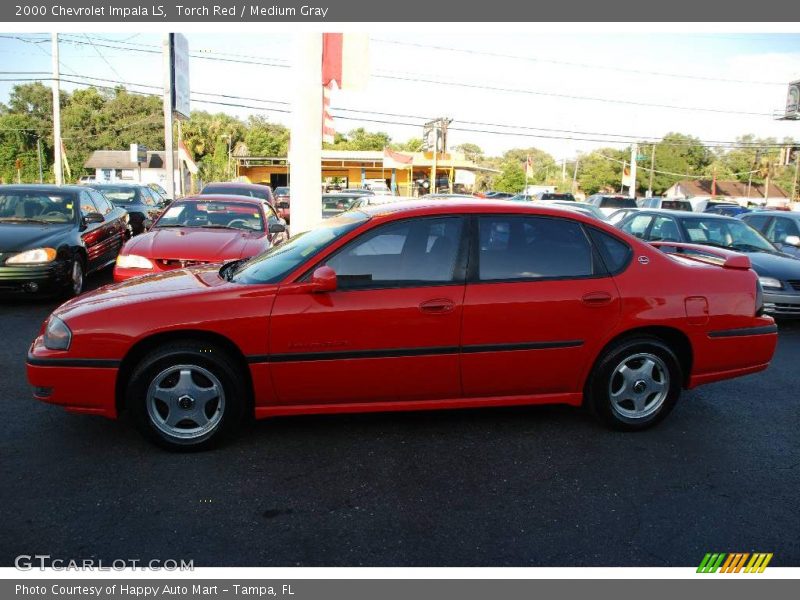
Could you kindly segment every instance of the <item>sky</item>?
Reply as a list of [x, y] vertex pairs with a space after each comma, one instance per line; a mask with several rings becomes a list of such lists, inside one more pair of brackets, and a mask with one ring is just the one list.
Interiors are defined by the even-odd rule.
[[[511, 148], [535, 146], [552, 154], [557, 160], [605, 146], [625, 147], [631, 138], [654, 139], [674, 130], [721, 143], [745, 134], [800, 138], [800, 121], [778, 121], [771, 116], [785, 105], [787, 83], [800, 78], [800, 34], [762, 33], [602, 33], [594, 33], [418, 33], [383, 30], [370, 35], [368, 87], [360, 92], [335, 92], [332, 101], [337, 131], [345, 132], [355, 127], [387, 132], [395, 142], [421, 136], [423, 120], [441, 116], [453, 119], [448, 140], [450, 146], [465, 142], [477, 143], [487, 155], [498, 155]], [[236, 115], [263, 114], [273, 121], [288, 124], [292, 85], [292, 35], [241, 33], [186, 33], [191, 53], [204, 57], [189, 61], [192, 94], [208, 93], [242, 97], [249, 100], [205, 96], [193, 99], [192, 108]], [[64, 33], [60, 47], [62, 76], [79, 75], [146, 85], [154, 88], [130, 86], [135, 90], [154, 92], [163, 82], [160, 53], [162, 34], [129, 32]], [[40, 76], [21, 72], [49, 72], [51, 66], [49, 35], [28, 33], [0, 33], [0, 80]], [[0, 102], [6, 101], [14, 82], [0, 81]], [[214, 105], [200, 100], [248, 105], [244, 107]], [[63, 83], [64, 90], [75, 89], [75, 84]]]

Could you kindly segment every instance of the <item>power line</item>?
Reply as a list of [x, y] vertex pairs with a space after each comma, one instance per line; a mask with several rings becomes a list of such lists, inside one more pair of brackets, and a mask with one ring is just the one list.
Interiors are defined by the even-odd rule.
[[376, 39], [371, 40], [380, 43], [445, 51], [500, 58], [546, 63], [594, 70], [599, 69], [656, 76], [697, 80], [753, 85], [775, 85], [785, 86], [786, 82], [748, 80], [704, 76], [681, 73], [624, 68], [605, 64], [592, 64], [575, 62], [537, 57], [494, 52], [482, 51], [471, 49], [448, 47], [439, 45], [418, 43], [384, 39]]
[[[707, 179], [713, 176], [707, 174], [695, 175], [687, 173], [677, 173], [653, 169], [651, 170], [655, 173], [685, 178], [702, 179]], [[629, 164], [629, 161], [617, 159], [608, 156], [600, 152], [593, 153], [610, 161], [625, 165]], [[749, 175], [757, 173], [760, 170], [756, 170], [734, 173], [729, 176], [736, 177], [742, 175]], [[651, 169], [643, 167], [644, 170], [650, 173]]]
[[[546, 139], [553, 139], [613, 144], [629, 144], [637, 141], [642, 143], [681, 147], [699, 145], [720, 149], [755, 148], [783, 148], [795, 145], [795, 142], [777, 143], [701, 140], [682, 142], [670, 142], [651, 136], [638, 136], [599, 132], [587, 132], [501, 123], [493, 123], [478, 121], [458, 120], [462, 124], [497, 128], [514, 129], [514, 131], [497, 131], [456, 126], [450, 128], [456, 131]], [[242, 100], [274, 104], [289, 107], [290, 103], [278, 100], [267, 100], [207, 92], [193, 92], [192, 97], [194, 102], [269, 112], [288, 113], [292, 111], [288, 108], [284, 109], [231, 102], [208, 100], [196, 96], [219, 97], [232, 100]], [[421, 127], [421, 123], [412, 123], [394, 120], [353, 117], [337, 114], [338, 119], [398, 126]], [[341, 108], [333, 108], [333, 112], [345, 112], [424, 120], [429, 118], [424, 116]], [[104, 78], [76, 75], [80, 78], [161, 90], [160, 86], [128, 82]], [[120, 88], [74, 80], [63, 77], [60, 79], [67, 83], [115, 91]], [[556, 133], [568, 133], [576, 135], [555, 135], [527, 133], [518, 130], [546, 131]], [[1, 81], [45, 81], [49, 78], [31, 78]], [[134, 90], [125, 90], [131, 93], [148, 96], [156, 96], [160, 95]]]
[[[608, 98], [568, 94], [539, 90], [505, 87], [466, 82], [444, 81], [429, 78], [423, 74], [408, 73], [412, 76], [391, 75], [384, 73], [374, 73], [373, 76], [381, 79], [407, 81], [437, 85], [459, 87], [470, 89], [476, 89], [559, 98], [582, 101], [586, 101], [675, 110], [724, 114], [733, 114], [747, 116], [772, 116], [772, 112], [761, 112], [734, 110], [704, 107], [698, 107], [642, 102], [617, 98]], [[291, 65], [236, 59], [223, 58], [216, 56], [191, 54], [196, 58], [236, 63], [282, 68], [289, 68]], [[125, 48], [121, 46], [116, 46], [97, 44], [98, 46], [144, 52], [155, 54], [160, 54], [161, 50], [138, 48]], [[69, 38], [64, 42], [87, 45], [86, 41]], [[0, 37], [9, 37], [20, 40], [19, 36], [5, 35]]]

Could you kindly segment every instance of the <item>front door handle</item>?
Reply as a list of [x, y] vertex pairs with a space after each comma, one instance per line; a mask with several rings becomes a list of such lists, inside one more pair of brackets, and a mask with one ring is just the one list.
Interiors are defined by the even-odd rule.
[[455, 307], [455, 303], [451, 300], [443, 298], [439, 298], [437, 299], [433, 299], [423, 302], [419, 306], [419, 310], [424, 313], [429, 314], [445, 314], [453, 311]]
[[601, 292], [589, 292], [582, 296], [581, 300], [585, 305], [598, 307], [607, 305], [612, 302], [612, 295], [606, 292]]

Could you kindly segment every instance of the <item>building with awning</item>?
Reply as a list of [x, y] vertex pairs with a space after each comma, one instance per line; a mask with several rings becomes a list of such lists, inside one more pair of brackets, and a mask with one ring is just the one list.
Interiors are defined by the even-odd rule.
[[[430, 180], [435, 156], [430, 152], [400, 152], [388, 149], [379, 151], [322, 150], [321, 185], [335, 183], [344, 188], [364, 187], [368, 181], [383, 180], [397, 194], [403, 196], [413, 196], [427, 193], [430, 188]], [[237, 177], [255, 183], [262, 183], [276, 187], [290, 185], [288, 157], [270, 157], [248, 156], [239, 150], [233, 157]], [[462, 152], [437, 153], [435, 158], [438, 187], [469, 193], [473, 191], [476, 174], [480, 172], [498, 172], [470, 161]]]

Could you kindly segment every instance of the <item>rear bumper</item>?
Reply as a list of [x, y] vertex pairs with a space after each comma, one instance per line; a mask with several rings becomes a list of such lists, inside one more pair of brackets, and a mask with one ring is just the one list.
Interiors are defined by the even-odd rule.
[[99, 415], [113, 419], [117, 418], [115, 385], [118, 371], [118, 362], [86, 359], [70, 359], [41, 356], [41, 337], [31, 346], [26, 363], [27, 378], [33, 389], [33, 397], [40, 401], [61, 406], [70, 412]]
[[70, 284], [70, 266], [67, 261], [57, 260], [45, 265], [36, 265], [4, 266], [0, 267], [0, 296], [10, 297], [24, 295], [49, 295], [60, 292]]
[[704, 338], [694, 340], [696, 361], [687, 386], [691, 388], [708, 383], [729, 379], [762, 371], [768, 367], [776, 348], [778, 338], [777, 327], [771, 317], [758, 318], [758, 323], [751, 327], [713, 331], [709, 332]]

